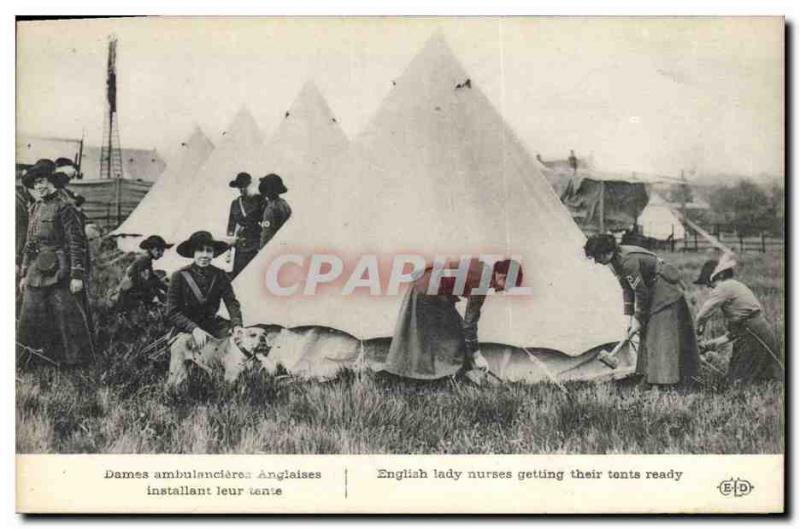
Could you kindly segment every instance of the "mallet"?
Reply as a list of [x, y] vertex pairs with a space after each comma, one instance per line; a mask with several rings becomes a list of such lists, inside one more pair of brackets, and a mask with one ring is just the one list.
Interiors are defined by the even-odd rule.
[[618, 361], [616, 357], [623, 347], [632, 339], [634, 335], [638, 333], [638, 330], [630, 331], [627, 336], [615, 346], [613, 350], [609, 352], [604, 350], [599, 353], [597, 357], [599, 361], [603, 363], [611, 369], [616, 369], [618, 366]]

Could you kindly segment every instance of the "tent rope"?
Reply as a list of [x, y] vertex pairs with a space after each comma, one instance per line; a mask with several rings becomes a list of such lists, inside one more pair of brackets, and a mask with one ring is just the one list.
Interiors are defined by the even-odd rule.
[[563, 384], [556, 379], [556, 378], [545, 365], [542, 361], [535, 357], [536, 356], [527, 349], [523, 347], [522, 350], [526, 352], [530, 360], [542, 369], [542, 370], [547, 376], [565, 395], [570, 396], [569, 392]]

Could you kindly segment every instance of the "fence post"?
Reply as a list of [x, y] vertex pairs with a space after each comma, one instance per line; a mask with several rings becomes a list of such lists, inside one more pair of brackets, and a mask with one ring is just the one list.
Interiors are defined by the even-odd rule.
[[761, 233], [761, 249], [762, 253], [766, 253], [766, 250], [765, 235], [763, 231]]
[[670, 243], [671, 252], [675, 252], [675, 228], [673, 223], [671, 226], [672, 234], [671, 232]]
[[695, 250], [697, 253], [698, 249], [698, 234], [696, 230], [694, 233], [694, 242]]
[[740, 249], [740, 253], [744, 253], [745, 252], [743, 236], [742, 236], [741, 232], [738, 233], [739, 237]]

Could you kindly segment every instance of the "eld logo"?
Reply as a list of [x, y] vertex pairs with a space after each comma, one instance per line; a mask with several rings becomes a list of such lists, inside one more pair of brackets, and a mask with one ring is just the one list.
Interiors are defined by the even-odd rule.
[[755, 487], [748, 481], [743, 479], [732, 479], [722, 481], [717, 487], [723, 496], [730, 496], [739, 497], [748, 495]]

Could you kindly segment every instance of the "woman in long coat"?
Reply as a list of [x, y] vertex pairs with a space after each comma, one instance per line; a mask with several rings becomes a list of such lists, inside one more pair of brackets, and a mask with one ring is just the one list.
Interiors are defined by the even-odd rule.
[[259, 191], [266, 201], [263, 212], [261, 227], [260, 247], [263, 248], [274, 236], [278, 231], [291, 216], [292, 212], [288, 203], [280, 195], [288, 191], [280, 176], [275, 174], [270, 174], [260, 179], [259, 187]]
[[649, 384], [670, 385], [681, 383], [690, 384], [696, 376], [699, 362], [697, 342], [689, 306], [684, 294], [684, 287], [677, 270], [651, 252], [636, 246], [618, 245], [613, 235], [597, 234], [589, 237], [584, 248], [586, 256], [595, 260], [597, 264], [609, 265], [616, 276], [623, 290], [624, 314], [632, 317], [629, 333], [639, 331], [640, 341], [636, 370]]
[[228, 236], [235, 237], [235, 248], [233, 268], [231, 274], [231, 279], [235, 278], [257, 254], [260, 248], [261, 223], [263, 214], [264, 204], [262, 197], [257, 194], [251, 194], [249, 188], [252, 179], [248, 173], [238, 173], [235, 179], [229, 183], [229, 187], [239, 189], [240, 196], [233, 200], [230, 207], [227, 231]]
[[[478, 334], [478, 323], [488, 287], [500, 291], [506, 290], [506, 279], [515, 286], [522, 284], [523, 274], [520, 264], [507, 259], [490, 266], [474, 258], [470, 263], [462, 292], [456, 290], [457, 277], [441, 277], [438, 287], [431, 284], [433, 269], [429, 268], [409, 286], [403, 301], [384, 367], [385, 371], [400, 376], [417, 379], [435, 379], [467, 372], [474, 368], [487, 369], [488, 365], [480, 352]], [[465, 316], [461, 317], [454, 305], [463, 298], [467, 300]]]
[[725, 254], [719, 261], [709, 260], [703, 266], [696, 283], [712, 289], [696, 317], [698, 334], [703, 334], [708, 319], [718, 310], [723, 314], [729, 332], [719, 339], [701, 343], [701, 347], [705, 349], [733, 342], [733, 348], [727, 374], [729, 380], [747, 382], [768, 379], [783, 379], [784, 369], [775, 337], [764, 315], [762, 306], [751, 290], [741, 282], [733, 278], [736, 262], [730, 254]]
[[74, 207], [65, 201], [54, 185], [54, 167], [51, 161], [35, 164], [22, 178], [23, 185], [34, 190], [40, 199], [32, 205], [22, 263], [20, 288], [22, 297], [18, 327], [18, 342], [32, 349], [43, 349], [45, 357], [64, 365], [79, 365], [93, 359], [94, 349], [85, 299], [88, 246], [80, 221]]

